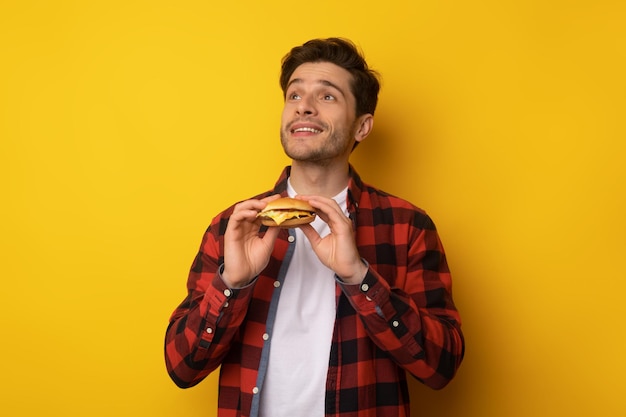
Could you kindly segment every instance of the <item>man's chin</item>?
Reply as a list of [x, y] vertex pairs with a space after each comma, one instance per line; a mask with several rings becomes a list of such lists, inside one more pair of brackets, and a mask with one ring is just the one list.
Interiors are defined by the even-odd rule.
[[289, 149], [283, 148], [286, 154], [291, 160], [302, 163], [310, 163], [315, 164], [324, 165], [324, 161], [328, 159], [324, 157], [324, 156], [315, 152], [295, 151], [293, 149]]
[[311, 149], [305, 144], [295, 144], [287, 142], [283, 140], [282, 145], [284, 151], [287, 156], [293, 160], [300, 161], [309, 161], [314, 160], [319, 158], [320, 156], [317, 152]]

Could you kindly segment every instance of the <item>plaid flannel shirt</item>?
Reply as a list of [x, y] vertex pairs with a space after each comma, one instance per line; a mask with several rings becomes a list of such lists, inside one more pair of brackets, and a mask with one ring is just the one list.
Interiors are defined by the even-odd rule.
[[[337, 308], [326, 384], [325, 415], [347, 417], [410, 416], [406, 371], [434, 390], [442, 388], [452, 379], [463, 358], [464, 346], [460, 317], [452, 299], [450, 275], [443, 248], [433, 223], [425, 212], [405, 201], [364, 184], [351, 166], [351, 177], [348, 189], [348, 210], [353, 221], [358, 250], [370, 268], [360, 285], [345, 285], [337, 278], [336, 297]], [[265, 347], [270, 337], [273, 315], [293, 243], [288, 230], [281, 230], [268, 265], [252, 284], [240, 289], [229, 289], [221, 279], [220, 268], [223, 262], [223, 237], [233, 206], [215, 218], [207, 230], [188, 277], [188, 295], [172, 314], [165, 338], [165, 356], [167, 369], [172, 380], [181, 388], [194, 386], [221, 365], [218, 404], [219, 417], [256, 416], [268, 356]], [[290, 167], [286, 167], [273, 190], [256, 198], [278, 193], [285, 195]]]

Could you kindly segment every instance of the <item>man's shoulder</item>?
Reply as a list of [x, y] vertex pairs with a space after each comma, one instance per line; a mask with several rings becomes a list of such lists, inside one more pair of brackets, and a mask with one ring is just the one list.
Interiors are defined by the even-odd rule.
[[372, 207], [385, 207], [414, 210], [425, 214], [425, 210], [410, 201], [409, 200], [366, 183], [363, 183], [362, 188], [360, 205], [367, 202]]
[[423, 208], [404, 198], [371, 185], [363, 183], [358, 207], [361, 215], [369, 215], [377, 218], [373, 223], [408, 223], [421, 229], [434, 229], [434, 224], [428, 213]]

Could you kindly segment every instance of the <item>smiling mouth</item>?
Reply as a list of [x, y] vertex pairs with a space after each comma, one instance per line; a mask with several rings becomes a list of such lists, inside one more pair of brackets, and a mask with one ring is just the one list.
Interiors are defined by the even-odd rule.
[[298, 127], [300, 128], [291, 129], [291, 133], [311, 133], [318, 134], [322, 132], [322, 130], [317, 129], [309, 127]]

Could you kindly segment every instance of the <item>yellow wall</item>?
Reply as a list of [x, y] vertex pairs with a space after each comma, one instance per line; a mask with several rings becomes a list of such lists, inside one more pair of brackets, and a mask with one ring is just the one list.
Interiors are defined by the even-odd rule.
[[439, 393], [412, 384], [415, 415], [426, 417], [626, 416], [623, 378], [626, 370], [625, 193], [626, 6], [621, 0], [401, 1], [319, 1], [312, 3], [247, 1], [64, 1], [4, 0], [0, 5], [0, 145], [1, 216], [0, 243], [2, 287], [0, 298], [2, 381], [0, 414], [10, 416], [214, 416], [216, 383], [214, 375], [192, 390], [179, 390], [167, 379], [162, 358], [162, 339], [169, 315], [184, 295], [187, 272], [209, 218], [230, 203], [270, 187], [286, 162], [277, 137], [281, 99], [277, 81], [279, 60], [289, 48], [313, 37], [346, 36], [360, 43], [372, 65], [383, 73], [384, 85], [374, 131], [352, 159], [364, 179], [427, 208], [439, 226], [455, 277], [455, 296], [464, 318], [468, 354], [455, 382]]

